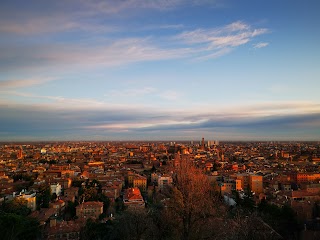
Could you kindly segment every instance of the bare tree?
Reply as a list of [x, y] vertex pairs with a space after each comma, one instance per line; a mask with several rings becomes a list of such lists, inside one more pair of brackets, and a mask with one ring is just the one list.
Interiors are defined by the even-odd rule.
[[180, 164], [176, 167], [175, 184], [172, 190], [172, 195], [167, 205], [167, 211], [170, 219], [174, 219], [177, 228], [180, 229], [181, 239], [185, 240], [194, 239], [200, 239], [208, 231], [205, 231], [204, 227], [211, 228], [210, 231], [215, 230], [208, 225], [210, 218], [218, 218], [222, 205], [219, 201], [218, 195], [215, 192], [206, 175], [203, 174], [201, 170], [196, 168], [187, 158], [183, 160], [180, 160]]

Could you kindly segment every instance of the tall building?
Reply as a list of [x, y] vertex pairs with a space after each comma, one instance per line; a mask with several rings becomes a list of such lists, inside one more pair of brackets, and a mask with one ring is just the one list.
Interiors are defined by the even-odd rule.
[[18, 153], [18, 159], [22, 159], [23, 157], [23, 153], [21, 145]]
[[208, 140], [207, 143], [208, 147], [210, 147], [214, 145], [214, 146], [218, 146], [219, 145], [219, 141], [217, 140]]
[[251, 191], [256, 192], [254, 193], [258, 194], [263, 192], [263, 177], [259, 175], [250, 175], [249, 182], [249, 184]]
[[251, 191], [256, 193], [257, 194], [262, 193], [263, 191], [263, 177], [259, 175], [247, 174], [238, 174], [237, 177], [238, 182], [235, 183], [237, 184], [236, 186], [237, 190], [242, 189], [244, 190], [249, 187]]
[[203, 149], [205, 149], [205, 145], [204, 138], [202, 138], [201, 145], [201, 149], [205, 150]]

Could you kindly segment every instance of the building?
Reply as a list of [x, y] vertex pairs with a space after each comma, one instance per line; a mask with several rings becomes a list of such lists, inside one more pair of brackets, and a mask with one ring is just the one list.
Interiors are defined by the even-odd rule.
[[79, 189], [78, 187], [70, 187], [72, 188], [65, 189], [64, 192], [64, 196], [68, 199], [70, 199], [73, 203], [74, 201], [76, 196], [77, 198]]
[[51, 219], [50, 217], [50, 224], [46, 226], [44, 230], [43, 239], [52, 240], [58, 239], [69, 240], [79, 240], [80, 238], [81, 229], [83, 225], [81, 222], [71, 221], [63, 221], [58, 222], [53, 216]]
[[51, 194], [56, 193], [57, 196], [60, 196], [61, 194], [61, 185], [58, 183], [54, 183], [56, 184], [52, 184], [50, 185], [51, 193]]
[[29, 194], [25, 193], [27, 194], [23, 194], [16, 197], [22, 199], [27, 202], [26, 203], [27, 207], [31, 209], [31, 211], [35, 211], [36, 209], [36, 193]]
[[59, 215], [63, 213], [65, 209], [65, 202], [62, 200], [60, 199], [52, 203], [50, 203], [50, 207], [54, 209], [55, 209], [55, 214]]
[[19, 149], [18, 156], [17, 155], [18, 159], [22, 159], [23, 158], [23, 154], [22, 147]]
[[142, 196], [140, 191], [139, 188], [130, 188], [126, 190], [123, 199], [124, 204], [129, 210], [133, 210], [144, 209], [145, 207], [145, 203]]
[[320, 173], [316, 173], [298, 172], [293, 172], [289, 174], [290, 180], [295, 182], [296, 183], [300, 183], [315, 182], [320, 180]]
[[251, 191], [257, 194], [259, 194], [263, 192], [263, 177], [259, 175], [247, 174], [238, 174], [237, 177], [238, 182], [236, 182], [236, 189], [238, 190], [242, 189], [243, 190], [247, 189], [249, 187]]
[[252, 192], [253, 192], [257, 194], [263, 193], [263, 177], [259, 175], [250, 175], [249, 180], [249, 186]]
[[158, 181], [158, 186], [160, 190], [162, 190], [168, 186], [171, 186], [172, 185], [172, 181], [173, 181], [172, 177], [168, 175], [162, 175], [164, 176], [159, 176]]
[[234, 189], [235, 191], [236, 187], [236, 181], [228, 180], [230, 181], [227, 181], [219, 183], [220, 188], [221, 192], [221, 194], [231, 194]]
[[129, 173], [128, 176], [128, 185], [135, 188], [137, 187], [142, 191], [146, 191], [147, 189], [147, 178], [138, 174], [133, 173]]
[[89, 201], [81, 204], [76, 207], [76, 216], [80, 218], [89, 218], [98, 219], [99, 217], [103, 212], [103, 203], [101, 202], [93, 201]]
[[208, 140], [207, 143], [208, 147], [214, 146], [218, 146], [219, 145], [219, 141], [215, 140]]

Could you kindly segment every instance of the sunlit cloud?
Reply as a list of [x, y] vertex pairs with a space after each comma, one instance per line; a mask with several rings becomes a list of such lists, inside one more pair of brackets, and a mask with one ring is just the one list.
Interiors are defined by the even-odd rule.
[[[254, 137], [260, 134], [265, 136], [274, 134], [276, 139], [279, 130], [284, 133], [283, 137], [291, 138], [295, 132], [305, 131], [305, 139], [313, 139], [320, 134], [317, 130], [320, 122], [320, 104], [309, 102], [266, 102], [246, 105], [240, 104], [223, 108], [211, 108], [204, 105], [200, 108], [192, 105], [187, 109], [173, 109], [159, 108], [155, 109], [151, 106], [145, 105], [119, 105], [106, 102], [100, 102], [90, 99], [78, 99], [50, 96], [37, 96], [41, 98], [46, 98], [53, 101], [49, 103], [25, 104], [12, 102], [0, 103], [1, 114], [0, 119], [0, 132], [23, 136], [32, 132], [36, 135], [54, 133], [57, 137], [76, 132], [81, 135], [86, 136], [98, 134], [102, 136], [121, 136], [119, 134], [129, 133], [135, 136], [148, 136], [154, 138], [153, 134], [157, 133], [158, 138], [172, 136], [188, 136], [192, 133], [196, 135], [201, 132], [225, 132], [230, 139], [236, 139], [239, 134], [246, 132], [248, 137]], [[25, 94], [26, 98], [37, 97]], [[0, 139], [5, 135], [0, 133]]]
[[40, 79], [25, 79], [7, 80], [0, 80], [0, 91], [3, 90], [7, 89], [16, 88], [28, 87], [36, 85], [40, 85], [50, 81], [55, 80], [52, 78], [44, 78]]
[[149, 118], [151, 119], [147, 119], [143, 122], [129, 123], [131, 122], [117, 123], [109, 123], [101, 125], [89, 126], [88, 129], [97, 129], [120, 130], [145, 129], [158, 128], [175, 125], [188, 125], [203, 122], [203, 120], [200, 120], [196, 122], [192, 121], [173, 120], [167, 119], [159, 119]]

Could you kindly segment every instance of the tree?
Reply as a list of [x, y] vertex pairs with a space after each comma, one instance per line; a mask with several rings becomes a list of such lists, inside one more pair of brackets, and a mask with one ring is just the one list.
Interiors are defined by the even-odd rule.
[[52, 202], [56, 201], [58, 197], [56, 193], [53, 193], [51, 196], [51, 200]]
[[134, 240], [147, 239], [152, 239], [152, 230], [151, 232], [152, 226], [152, 222], [150, 218], [148, 216], [147, 212], [137, 210], [139, 211], [127, 211], [118, 217], [118, 219], [114, 228], [113, 237], [110, 238], [113, 239]]
[[172, 224], [172, 222], [168, 221], [169, 217], [167, 211], [164, 211], [164, 206], [160, 203], [155, 202], [151, 207], [149, 211], [149, 215], [152, 220], [153, 226], [154, 239], [162, 240], [163, 239], [175, 239], [178, 234], [175, 228], [175, 224]]
[[260, 217], [268, 224], [272, 227], [284, 237], [287, 239], [292, 239], [297, 233], [299, 231], [297, 218], [295, 213], [292, 208], [286, 205], [282, 206], [281, 208], [275, 205], [269, 204], [265, 201], [263, 201], [259, 204], [258, 208]]
[[83, 188], [83, 193], [81, 194], [83, 199], [86, 201], [96, 201], [98, 197], [97, 196], [98, 192], [97, 191], [94, 187], [90, 187], [86, 188], [87, 187]]
[[43, 193], [42, 196], [42, 207], [45, 208], [49, 208], [49, 204], [51, 199], [51, 191], [50, 187], [47, 187]]
[[252, 211], [253, 210], [255, 206], [255, 202], [253, 198], [254, 197], [250, 187], [249, 184], [245, 190], [245, 194], [244, 197], [242, 201], [240, 201], [241, 206], [248, 210], [248, 211]]
[[88, 219], [84, 228], [81, 234], [81, 239], [88, 240], [96, 239], [99, 240], [106, 239], [110, 239], [110, 235], [113, 230], [113, 227], [111, 222], [105, 223], [96, 222], [91, 219]]
[[199, 169], [195, 168], [189, 160], [181, 160], [179, 165], [176, 170], [175, 185], [172, 189], [172, 196], [169, 201], [167, 207], [168, 214], [175, 222], [181, 233], [181, 239], [186, 240], [194, 238], [199, 238], [199, 235], [212, 234], [209, 230], [203, 228], [207, 223], [210, 218], [215, 218], [219, 215], [218, 213], [222, 205], [221, 203], [217, 204], [219, 202], [219, 198], [209, 181], [208, 177], [202, 173]]
[[39, 236], [40, 231], [39, 226], [39, 222], [35, 219], [20, 215], [13, 213], [9, 213], [1, 212], [0, 210], [0, 231], [1, 235], [0, 238], [3, 239], [17, 240], [24, 239], [37, 239]]
[[64, 219], [68, 221], [75, 217], [76, 215], [76, 204], [71, 201], [68, 201], [67, 206], [65, 210]]
[[46, 186], [44, 186], [44, 188], [43, 186], [37, 195], [36, 194], [37, 209], [40, 210], [40, 208], [48, 208], [51, 198], [51, 191], [50, 187]]
[[10, 201], [6, 202], [5, 202], [1, 205], [1, 209], [0, 210], [7, 213], [13, 213], [18, 215], [25, 216], [29, 215], [31, 211], [27, 206], [27, 201], [22, 198], [16, 198]]
[[319, 218], [320, 214], [320, 209], [319, 202], [315, 202], [312, 210], [312, 215], [313, 219]]
[[82, 184], [84, 181], [85, 180], [74, 180], [73, 179], [72, 184], [73, 187], [77, 187], [81, 188]]

